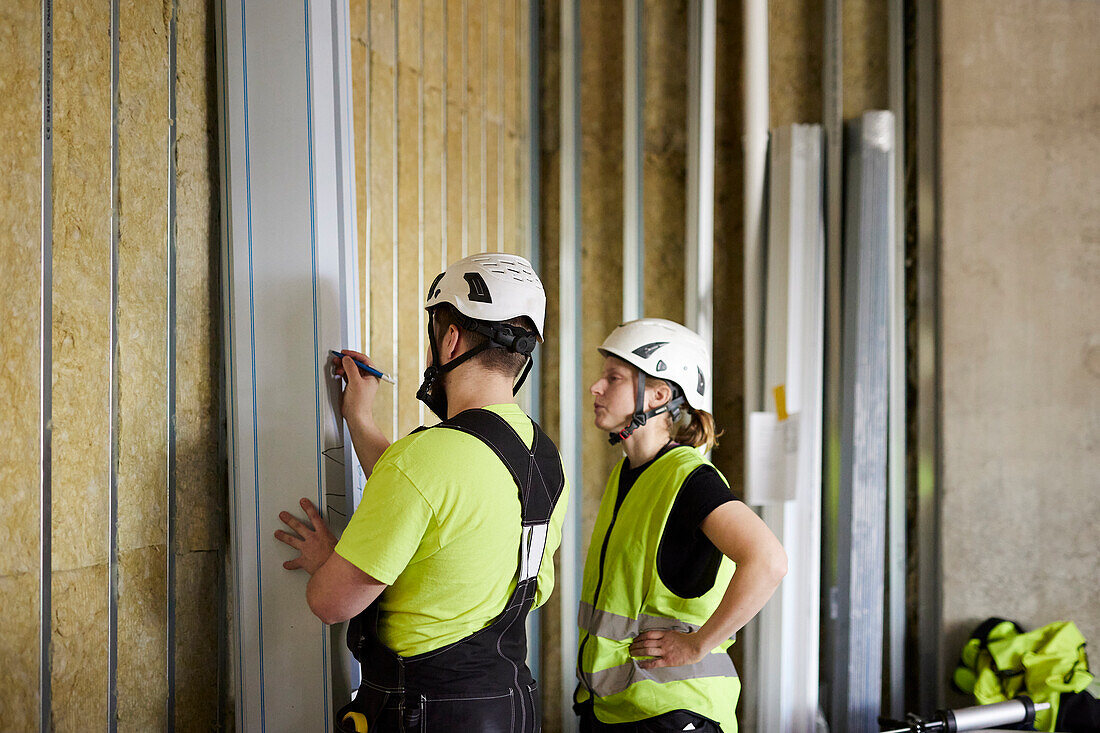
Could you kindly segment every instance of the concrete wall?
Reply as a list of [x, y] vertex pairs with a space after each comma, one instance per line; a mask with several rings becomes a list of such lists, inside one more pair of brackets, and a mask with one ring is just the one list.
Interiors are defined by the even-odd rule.
[[1093, 645], [1100, 639], [1100, 504], [1095, 497], [1100, 456], [1100, 120], [1100, 4], [1073, 0], [940, 2], [941, 121], [943, 465], [943, 607], [947, 661], [950, 665], [970, 629], [990, 615], [1016, 619], [1029, 628], [1066, 618], [1075, 621]]
[[[6, 610], [5, 632], [0, 637], [0, 719], [6, 729], [34, 730], [42, 700], [38, 677], [44, 673], [52, 689], [49, 713], [58, 730], [107, 726], [109, 695], [116, 695], [119, 730], [165, 730], [169, 714], [180, 729], [212, 729], [219, 724], [222, 619], [218, 602], [224, 563], [224, 462], [219, 456], [216, 162], [212, 2], [181, 0], [174, 20], [169, 5], [123, 2], [118, 20], [118, 96], [111, 93], [112, 32], [109, 4], [72, 0], [53, 2], [52, 158], [42, 159], [42, 5], [36, 0], [17, 0], [0, 9], [4, 75], [0, 76], [4, 141], [0, 148], [5, 174], [0, 185], [0, 257], [4, 295], [0, 344], [0, 423], [5, 425], [0, 476], [9, 508], [0, 524], [6, 552], [0, 566], [0, 606]], [[43, 393], [51, 400], [52, 456], [45, 495], [40, 478]], [[49, 591], [49, 669], [40, 669], [43, 587]], [[52, 343], [51, 378], [42, 384], [39, 339]], [[40, 283], [44, 265], [53, 270], [45, 319]], [[43, 539], [51, 540], [51, 561], [44, 569], [38, 561]], [[53, 204], [45, 235], [39, 223], [45, 201]], [[171, 150], [171, 101], [176, 103], [176, 147]], [[173, 257], [176, 296], [174, 316], [169, 301]], [[116, 160], [117, 197], [112, 194], [112, 159]], [[118, 124], [117, 148], [112, 141], [112, 109]], [[177, 56], [177, 76], [170, 78], [170, 53]], [[43, 166], [53, 177], [43, 197]], [[112, 513], [111, 486], [117, 486], [117, 510]], [[112, 516], [118, 543], [110, 543]], [[168, 209], [173, 189], [178, 208]]]

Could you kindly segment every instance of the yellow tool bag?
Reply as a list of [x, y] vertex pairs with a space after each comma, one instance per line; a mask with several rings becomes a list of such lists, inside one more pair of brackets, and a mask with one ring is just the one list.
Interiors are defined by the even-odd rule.
[[[1094, 731], [1089, 719], [1100, 714], [1100, 704], [1086, 690], [1095, 679], [1088, 669], [1085, 639], [1072, 621], [1056, 622], [1028, 632], [1014, 622], [992, 617], [978, 627], [963, 648], [953, 681], [960, 690], [973, 696], [980, 705], [1008, 700], [1025, 693], [1036, 703], [1049, 702], [1052, 707], [1036, 714], [1035, 731]], [[1086, 712], [1083, 722], [1075, 712], [1074, 720], [1066, 720], [1065, 710], [1060, 710], [1060, 704], [1073, 697], [1072, 710]]]

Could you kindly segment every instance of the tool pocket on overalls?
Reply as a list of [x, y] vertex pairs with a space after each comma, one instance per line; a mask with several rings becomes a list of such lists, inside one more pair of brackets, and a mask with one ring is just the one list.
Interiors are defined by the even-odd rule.
[[524, 693], [526, 697], [526, 704], [522, 730], [526, 733], [538, 733], [541, 729], [541, 702], [537, 682], [533, 682], [529, 685], [524, 685]]
[[422, 697], [422, 733], [433, 733], [447, 731], [478, 731], [482, 733], [512, 733], [519, 730], [516, 714], [516, 702], [514, 689], [498, 695], [468, 696]]
[[391, 693], [374, 690], [369, 691], [361, 687], [355, 699], [338, 710], [335, 720], [335, 730], [339, 733], [364, 733], [377, 730], [377, 725], [384, 709], [390, 700]]

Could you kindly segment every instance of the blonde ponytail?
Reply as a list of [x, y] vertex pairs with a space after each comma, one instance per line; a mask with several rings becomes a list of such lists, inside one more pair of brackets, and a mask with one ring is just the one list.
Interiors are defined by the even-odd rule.
[[703, 447], [705, 451], [709, 451], [717, 445], [717, 438], [722, 435], [722, 431], [717, 431], [716, 425], [712, 415], [704, 410], [697, 410], [689, 406], [684, 405], [677, 420], [673, 422], [670, 428], [671, 438], [677, 443], [699, 447]]

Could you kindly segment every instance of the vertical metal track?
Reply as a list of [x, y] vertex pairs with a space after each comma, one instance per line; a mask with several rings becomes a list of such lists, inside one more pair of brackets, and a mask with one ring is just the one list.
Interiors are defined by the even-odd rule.
[[896, 720], [904, 715], [906, 591], [906, 422], [905, 255], [905, 65], [904, 0], [888, 0], [888, 77], [889, 107], [894, 116], [894, 186], [893, 221], [894, 246], [889, 253], [889, 376], [888, 447], [887, 610], [886, 629], [888, 650], [886, 676], [887, 699], [884, 708]]
[[644, 310], [644, 222], [642, 213], [644, 204], [643, 148], [644, 66], [643, 0], [625, 0], [623, 82], [624, 86], [623, 163], [624, 174], [623, 189], [624, 212], [623, 217], [623, 293], [622, 318], [624, 322], [642, 317]]
[[469, 87], [468, 82], [469, 78], [468, 7], [468, 0], [462, 0], [461, 20], [462, 24], [462, 84], [461, 139], [462, 143], [461, 164], [461, 194], [462, 207], [461, 218], [462, 224], [461, 229], [462, 235], [461, 254], [464, 259], [469, 253], [469, 200], [468, 177], [469, 137], [468, 123]]
[[889, 215], [893, 205], [893, 144], [894, 122], [889, 112], [871, 111], [846, 124], [845, 206], [841, 416], [841, 465], [838, 534], [838, 610], [835, 679], [843, 681], [834, 692], [833, 727], [855, 733], [877, 731], [876, 719], [882, 703], [885, 600], [883, 581], [886, 573], [889, 290], [889, 250], [893, 243], [893, 222]]
[[441, 216], [441, 271], [448, 266], [448, 233], [449, 223], [448, 192], [448, 159], [449, 155], [448, 110], [449, 39], [449, 3], [443, 3], [442, 11], [443, 15], [442, 66], [441, 98], [442, 142], [440, 200]]
[[917, 287], [917, 403], [916, 407], [917, 443], [917, 581], [917, 637], [919, 645], [915, 662], [919, 671], [917, 701], [919, 710], [933, 710], [942, 706], [943, 653], [942, 646], [941, 534], [941, 382], [939, 282], [939, 163], [937, 153], [938, 89], [937, 58], [939, 31], [936, 1], [916, 0], [916, 129]]
[[[700, 334], [713, 352], [713, 266], [714, 154], [716, 52], [716, 0], [700, 0], [689, 5], [690, 40], [688, 176], [685, 273], [686, 325]], [[713, 392], [709, 389], [705, 401], [705, 409], [712, 411]]]
[[769, 113], [769, 77], [767, 0], [744, 0], [743, 10], [744, 42], [744, 113], [745, 117], [744, 210], [744, 371], [744, 415], [745, 455], [748, 456], [748, 421], [750, 412], [757, 411], [763, 376], [764, 234], [765, 178], [767, 160]]
[[[505, 95], [505, 85], [504, 40], [506, 28], [503, 28], [499, 36], [500, 40], [498, 59], [498, 74], [499, 92], [498, 97], [500, 105], [498, 109], [499, 123], [497, 142], [497, 251], [501, 252], [505, 251], [504, 213], [505, 208], [504, 199], [505, 142], [507, 134], [506, 116], [504, 112], [506, 104]], [[500, 16], [503, 22], [505, 15], [505, 4], [508, 0], [500, 0]]]
[[172, 0], [168, 38], [168, 138], [166, 147], [168, 178], [166, 243], [167, 257], [167, 319], [168, 329], [166, 341], [167, 388], [166, 400], [167, 466], [166, 505], [168, 509], [168, 521], [166, 541], [166, 590], [167, 594], [166, 665], [167, 696], [166, 701], [166, 730], [170, 732], [175, 730], [175, 704], [176, 590], [176, 522], [177, 518], [176, 497], [177, 475], [177, 371], [176, 366], [177, 330], [177, 307], [176, 296], [177, 274], [177, 243], [176, 224], [177, 202], [176, 175], [177, 109], [176, 86], [177, 60], [178, 0]]
[[[363, 276], [363, 290], [359, 296], [365, 300], [366, 315], [361, 325], [363, 352], [370, 355], [372, 351], [371, 323], [372, 319], [371, 311], [373, 296], [371, 284], [373, 202], [372, 197], [372, 156], [374, 148], [372, 139], [373, 125], [373, 97], [372, 93], [373, 51], [373, 0], [367, 0], [366, 5], [367, 17], [366, 84], [366, 108], [364, 116], [366, 128], [364, 134], [366, 148], [365, 153], [365, 181], [358, 184], [362, 186], [366, 196], [366, 212], [364, 254], [360, 264]], [[396, 370], [396, 359], [392, 366]]]
[[[304, 62], [305, 77], [306, 143], [309, 177], [309, 218], [310, 222], [311, 282], [313, 315], [312, 326], [313, 350], [315, 354], [321, 351], [319, 331], [320, 327], [317, 303], [318, 266], [317, 261], [317, 238], [315, 146], [313, 127], [313, 44], [311, 22], [311, 9], [309, 0], [303, 0]], [[314, 418], [316, 451], [319, 457], [316, 466], [316, 505], [322, 513], [327, 510], [324, 481], [323, 448], [320, 390], [317, 386], [321, 383], [320, 366], [314, 359]], [[323, 678], [321, 682], [324, 705], [324, 720], [330, 720], [330, 704], [332, 689], [332, 672], [328, 659], [329, 633], [323, 624], [320, 629]], [[337, 67], [334, 63], [334, 98], [339, 85]], [[332, 132], [335, 139], [340, 139], [334, 124]], [[338, 228], [342, 223], [342, 216], [338, 216]], [[337, 186], [337, 196], [342, 189]], [[338, 124], [338, 112], [334, 116]]]
[[[746, 484], [752, 479], [747, 469], [752, 449], [749, 428], [750, 414], [761, 409], [760, 399], [764, 365], [764, 342], [765, 240], [764, 217], [766, 202], [766, 178], [769, 121], [770, 117], [768, 11], [767, 0], [743, 0], [743, 108], [744, 112], [743, 269], [744, 386], [743, 391], [743, 454], [746, 458]], [[759, 673], [761, 654], [759, 624], [751, 624], [744, 631], [743, 638], [746, 672], [750, 677]], [[760, 704], [744, 706], [744, 724], [748, 731], [756, 730]]]
[[[393, 147], [391, 152], [392, 166], [391, 194], [392, 198], [392, 228], [393, 232], [391, 277], [392, 323], [391, 344], [395, 370], [399, 364], [399, 321], [398, 317], [399, 309], [399, 141], [400, 130], [399, 115], [399, 81], [400, 77], [399, 56], [400, 3], [395, 0], [391, 0], [393, 19], [393, 86], [392, 133]], [[390, 440], [395, 441], [400, 433], [398, 418], [399, 395], [395, 393], [392, 400], [391, 431]]]
[[53, 146], [53, 27], [52, 20], [53, 0], [42, 0], [41, 53], [41, 145], [40, 298], [40, 425], [39, 510], [40, 514], [39, 591], [39, 728], [42, 733], [52, 730], [52, 692], [51, 688], [52, 666], [51, 642], [52, 628], [52, 336], [53, 314], [53, 184], [52, 180]]
[[[424, 77], [425, 73], [424, 34], [424, 0], [420, 0], [418, 21], [419, 27], [418, 65], [420, 72], [417, 78], [418, 132], [418, 149], [417, 170], [418, 192], [418, 260], [417, 293], [422, 295], [425, 291], [425, 262], [424, 241], [425, 237], [424, 226], [425, 207], [424, 192], [424, 147], [425, 131], [424, 108]], [[426, 328], [418, 326], [418, 356], [426, 353]], [[418, 417], [418, 425], [423, 425], [425, 421], [425, 404], [417, 399]], [[422, 310], [417, 308], [417, 317], [421, 317]], [[433, 278], [436, 273], [430, 273]]]
[[111, 68], [110, 91], [111, 97], [110, 168], [111, 212], [109, 353], [108, 357], [109, 379], [109, 502], [110, 506], [108, 538], [109, 542], [108, 576], [109, 590], [108, 674], [109, 682], [108, 697], [108, 729], [114, 731], [117, 727], [118, 606], [119, 590], [118, 546], [118, 460], [119, 456], [118, 415], [119, 404], [118, 365], [118, 274], [120, 201], [119, 196], [119, 158], [118, 139], [119, 117], [119, 0], [112, 0], [110, 37], [111, 49]]
[[826, 0], [824, 7], [823, 125], [825, 138], [825, 338], [823, 420], [824, 443], [823, 448], [822, 606], [823, 620], [821, 678], [831, 686], [822, 697], [830, 722], [835, 724], [836, 702], [847, 685], [847, 667], [837, 668], [838, 646], [839, 580], [838, 549], [840, 486], [841, 318], [842, 274], [843, 131], [842, 120], [842, 47], [841, 0]]
[[579, 73], [580, 49], [578, 0], [561, 0], [561, 22], [560, 199], [559, 290], [560, 326], [559, 438], [565, 473], [574, 481], [574, 494], [563, 523], [560, 563], [561, 573], [561, 711], [564, 731], [575, 731], [577, 720], [572, 710], [572, 681], [575, 673], [576, 626], [572, 617], [580, 598], [580, 574], [576, 571], [583, 561], [580, 555], [580, 506], [583, 494], [579, 414], [581, 387], [582, 332], [581, 323], [581, 295], [584, 281], [581, 266], [580, 171], [581, 150]]
[[[539, 45], [540, 37], [539, 2], [523, 3], [517, 0], [517, 19], [523, 7], [527, 7], [527, 66], [526, 91], [524, 95], [527, 124], [527, 149], [528, 161], [526, 172], [529, 183], [527, 189], [527, 250], [530, 261], [537, 272], [543, 271], [541, 260], [540, 202], [539, 111], [540, 92]], [[529, 665], [537, 679], [542, 679], [542, 654], [541, 613], [537, 610], [528, 615]], [[537, 423], [541, 416], [541, 368], [544, 350], [540, 348], [535, 351], [530, 375], [526, 384], [529, 397], [529, 414]], [[522, 85], [523, 75], [518, 73], [517, 78]]]
[[481, 124], [477, 125], [478, 129], [477, 145], [481, 152], [478, 156], [478, 184], [481, 188], [481, 216], [477, 218], [481, 223], [481, 233], [477, 235], [481, 242], [477, 249], [478, 253], [488, 251], [488, 165], [486, 161], [488, 150], [488, 66], [485, 58], [488, 53], [488, 0], [482, 3], [482, 37], [477, 49], [477, 55], [481, 60]]
[[479, 161], [480, 209], [480, 244], [479, 251], [484, 252], [488, 251], [487, 230], [488, 209], [487, 200], [487, 180], [488, 176], [487, 155], [488, 99], [488, 82], [487, 55], [488, 33], [487, 29], [488, 21], [488, 0], [481, 5], [481, 37], [479, 46], [480, 68], [480, 90], [481, 94], [480, 103], [479, 145], [480, 149]]
[[[237, 455], [237, 421], [234, 414], [236, 402], [234, 395], [236, 382], [235, 360], [232, 356], [234, 347], [233, 292], [233, 262], [230, 251], [233, 214], [233, 200], [230, 189], [231, 132], [229, 121], [229, 60], [227, 48], [228, 25], [226, 1], [217, 2], [215, 16], [217, 49], [219, 163], [220, 247], [222, 323], [223, 363], [219, 395], [227, 427], [224, 447], [227, 457]], [[235, 682], [234, 718], [240, 726], [245, 699], [242, 651], [243, 641], [242, 615], [237, 607], [223, 636], [219, 631], [219, 653], [225, 655], [225, 667], [232, 679], [219, 690], [219, 714], [225, 710], [224, 704], [229, 697], [228, 685]], [[234, 598], [241, 598], [241, 552], [239, 543], [230, 543], [228, 550], [227, 592], [219, 595], [221, 610], [228, 609], [230, 592]], [[231, 458], [226, 468], [229, 497], [229, 524], [231, 533], [239, 533], [238, 498], [239, 477]]]

